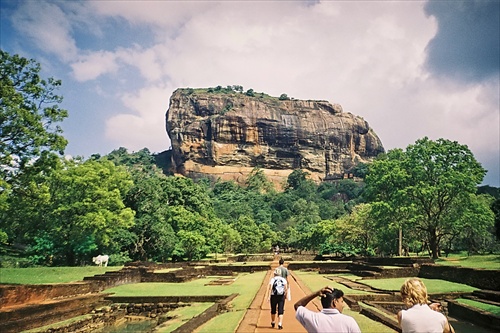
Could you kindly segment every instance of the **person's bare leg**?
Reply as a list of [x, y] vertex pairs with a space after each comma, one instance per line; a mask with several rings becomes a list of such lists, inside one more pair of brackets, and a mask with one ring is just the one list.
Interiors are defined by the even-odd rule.
[[271, 318], [272, 320], [271, 325], [274, 329], [275, 322], [276, 314], [271, 314]]
[[278, 316], [279, 319], [278, 328], [282, 329], [280, 328], [282, 328], [283, 314], [282, 314]]

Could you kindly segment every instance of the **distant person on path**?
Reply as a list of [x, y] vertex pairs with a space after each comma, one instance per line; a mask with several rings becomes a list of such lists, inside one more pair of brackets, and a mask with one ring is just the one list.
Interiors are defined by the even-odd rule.
[[276, 313], [278, 313], [279, 322], [278, 323], [278, 329], [283, 329], [283, 322], [284, 306], [285, 296], [287, 288], [287, 281], [282, 277], [282, 273], [280, 268], [276, 268], [274, 271], [274, 277], [271, 278], [269, 285], [269, 287], [266, 292], [266, 296], [269, 300], [271, 305], [271, 327], [275, 328], [276, 318]]
[[[296, 318], [309, 333], [322, 333], [326, 332], [331, 333], [361, 333], [360, 329], [355, 319], [342, 313], [344, 306], [343, 293], [341, 290], [332, 288], [327, 286], [320, 290], [304, 297], [295, 303], [294, 307], [296, 311]], [[323, 309], [320, 313], [309, 310], [305, 306], [316, 297], [321, 297], [321, 301]]]
[[454, 333], [454, 329], [449, 323], [447, 319], [442, 313], [438, 312], [440, 307], [436, 304], [429, 305], [427, 290], [423, 282], [418, 278], [410, 278], [405, 281], [400, 290], [403, 303], [408, 307], [408, 309], [399, 311], [397, 318], [403, 333], [425, 332], [430, 333]]
[[280, 258], [279, 263], [279, 267], [277, 267], [281, 269], [281, 275], [287, 282], [287, 290], [286, 294], [289, 300], [291, 300], [290, 288], [290, 284], [288, 282], [288, 276], [290, 275], [288, 270], [285, 266], [284, 268], [284, 259], [282, 258]]
[[276, 245], [275, 248], [275, 255], [279, 255], [280, 250], [279, 245]]

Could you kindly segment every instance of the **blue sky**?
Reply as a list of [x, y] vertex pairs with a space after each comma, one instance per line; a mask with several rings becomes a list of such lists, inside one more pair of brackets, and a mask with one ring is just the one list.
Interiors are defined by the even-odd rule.
[[276, 96], [283, 94], [300, 99], [320, 99], [343, 105], [343, 110], [364, 117], [380, 137], [386, 149], [404, 148], [425, 136], [433, 139], [444, 138], [466, 144], [488, 171], [484, 184], [500, 187], [500, 132], [499, 79], [500, 1], [174, 1], [80, 1], [0, 0], [1, 12], [0, 41], [2, 50], [36, 60], [42, 64], [43, 76], [61, 79], [64, 83], [59, 92], [64, 98], [63, 107], [69, 110], [69, 117], [61, 124], [69, 141], [66, 153], [88, 157], [94, 153], [105, 154], [122, 146], [134, 152], [146, 147], [155, 153], [169, 149], [170, 142], [165, 129], [165, 116], [171, 93], [178, 87], [207, 87], [235, 85]]

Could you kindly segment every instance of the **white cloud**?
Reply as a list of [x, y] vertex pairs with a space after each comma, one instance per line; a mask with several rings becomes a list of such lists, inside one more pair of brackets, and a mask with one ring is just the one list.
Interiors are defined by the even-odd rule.
[[164, 86], [150, 86], [142, 89], [137, 93], [129, 93], [122, 95], [121, 100], [126, 108], [133, 111], [133, 113], [121, 113], [110, 118], [106, 122], [106, 137], [116, 143], [118, 146], [127, 148], [136, 151], [146, 147], [153, 152], [160, 152], [168, 149], [170, 145], [170, 141], [167, 135], [164, 121], [169, 99], [172, 89]]
[[[439, 81], [425, 71], [426, 48], [437, 32], [437, 19], [424, 13], [424, 2], [411, 1], [403, 2], [384, 1], [370, 2], [325, 1], [309, 5], [298, 1], [266, 2], [240, 1], [211, 2], [153, 1], [145, 3], [140, 1], [90, 1], [77, 10], [88, 18], [88, 12], [95, 12], [95, 31], [105, 31], [106, 25], [126, 24], [127, 28], [151, 31], [152, 37], [147, 45], [139, 37], [126, 45], [80, 51], [71, 64], [74, 76], [78, 81], [95, 80], [97, 86], [104, 90], [103, 95], [116, 94], [116, 86], [107, 88], [100, 80], [110, 73], [122, 92], [114, 103], [125, 107], [106, 111], [110, 114], [106, 123], [106, 137], [120, 146], [135, 150], [147, 147], [154, 151], [168, 149], [164, 118], [171, 92], [177, 87], [205, 87], [234, 84], [279, 96], [282, 92], [299, 99], [325, 99], [342, 105], [345, 111], [364, 117], [379, 135], [386, 148], [405, 147], [426, 135], [432, 139], [443, 137], [469, 145], [479, 160], [489, 158], [499, 150], [498, 80], [480, 84], [468, 84]], [[70, 25], [52, 5], [44, 4], [41, 13], [56, 12], [60, 26], [50, 26], [63, 41], [58, 49], [68, 55], [76, 53]], [[42, 19], [38, 19], [30, 28], [40, 27]]]
[[113, 73], [117, 71], [119, 67], [117, 63], [117, 56], [114, 52], [106, 51], [98, 51], [96, 52], [91, 52], [86, 55], [81, 55], [78, 60], [70, 65], [73, 70], [73, 75], [77, 81], [84, 81], [93, 80], [97, 78], [101, 75], [109, 73]]
[[22, 35], [33, 40], [37, 47], [46, 52], [53, 54], [66, 62], [76, 56], [77, 52], [75, 41], [71, 36], [71, 23], [65, 13], [56, 4], [39, 1], [26, 1], [21, 3], [20, 9], [15, 12], [11, 19], [15, 27]]

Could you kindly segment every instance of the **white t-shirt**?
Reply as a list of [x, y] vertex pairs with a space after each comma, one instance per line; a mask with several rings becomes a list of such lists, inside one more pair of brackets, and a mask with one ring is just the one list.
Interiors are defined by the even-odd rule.
[[322, 310], [321, 312], [315, 312], [308, 309], [303, 306], [299, 306], [296, 311], [296, 318], [309, 333], [360, 333], [361, 331], [356, 321], [352, 317], [342, 314], [336, 309], [331, 308]]
[[406, 310], [401, 310], [401, 327], [403, 333], [418, 333], [422, 332], [431, 333], [442, 333], [446, 324], [446, 318], [443, 314], [433, 310], [426, 304], [417, 304]]

